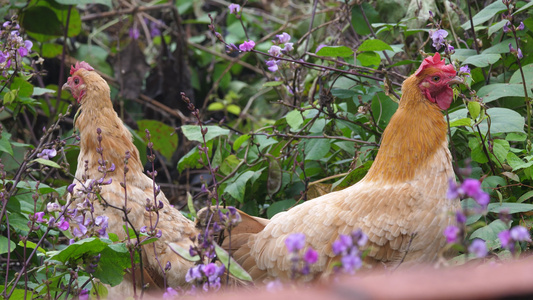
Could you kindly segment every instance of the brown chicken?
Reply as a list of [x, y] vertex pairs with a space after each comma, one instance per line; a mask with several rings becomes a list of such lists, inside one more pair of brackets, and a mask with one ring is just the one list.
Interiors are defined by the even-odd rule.
[[[94, 207], [94, 216], [106, 215], [109, 219], [107, 231], [117, 234], [120, 239], [126, 239], [124, 216], [124, 212], [105, 205], [94, 197], [83, 195], [83, 186], [89, 187], [91, 180], [99, 180], [104, 174], [99, 171], [101, 155], [97, 151], [100, 146], [103, 151], [103, 159], [107, 161], [107, 169], [115, 165], [115, 170], [107, 173], [104, 181], [113, 180], [110, 184], [101, 186], [100, 194], [102, 199], [109, 204], [119, 208], [127, 207], [129, 220], [135, 229], [140, 230], [144, 225], [148, 228], [156, 222], [156, 214], [146, 210], [147, 201], [154, 203], [154, 181], [144, 174], [144, 169], [139, 156], [139, 152], [132, 142], [132, 135], [114, 110], [110, 97], [110, 88], [101, 76], [87, 63], [81, 62], [72, 67], [68, 80], [62, 88], [69, 90], [80, 106], [75, 126], [79, 131], [80, 139], [80, 150], [75, 178], [74, 195], [82, 195], [81, 197], [73, 197], [74, 205], [79, 204], [89, 197]], [[194, 223], [187, 219], [176, 209], [172, 207], [163, 192], [158, 192], [156, 206], [163, 205], [159, 212], [159, 221], [155, 231], [161, 230], [161, 236], [155, 243], [155, 254], [153, 243], [143, 246], [144, 281], [162, 287], [163, 269], [167, 263], [171, 262], [171, 269], [166, 273], [168, 287], [186, 286], [185, 274], [193, 264], [177, 255], [168, 247], [167, 243], [175, 243], [187, 250], [192, 243], [190, 237], [198, 235]], [[131, 294], [133, 288], [130, 274], [113, 294]], [[130, 155], [127, 166], [129, 170], [124, 181], [125, 155], [127, 151]], [[124, 189], [120, 184], [125, 181], [127, 188], [127, 204]], [[101, 131], [101, 147], [98, 141], [97, 128]], [[136, 281], [139, 285], [140, 274], [136, 274]]]
[[339, 260], [332, 251], [332, 244], [342, 234], [348, 234], [359, 228], [368, 236], [366, 264], [375, 268], [396, 268], [399, 264], [406, 265], [435, 261], [446, 243], [443, 231], [447, 226], [454, 223], [454, 215], [449, 213], [458, 207], [458, 202], [446, 198], [449, 180], [455, 179], [446, 135], [447, 125], [441, 111], [451, 106], [453, 92], [449, 84], [462, 82], [452, 65], [446, 65], [437, 52], [433, 57], [426, 58], [416, 72], [404, 81], [399, 107], [383, 134], [381, 145], [373, 164], [365, 177], [351, 187], [310, 200], [287, 211], [275, 215], [269, 222], [245, 215], [241, 224], [250, 230], [239, 230], [239, 225], [234, 229], [231, 242], [234, 258], [248, 271], [255, 281], [276, 278], [289, 278], [291, 270], [291, 257], [287, 252], [284, 241], [292, 233], [303, 233], [306, 237], [306, 247], [312, 247], [320, 254], [317, 263], [311, 266], [309, 279], [318, 278], [330, 272], [332, 263]]

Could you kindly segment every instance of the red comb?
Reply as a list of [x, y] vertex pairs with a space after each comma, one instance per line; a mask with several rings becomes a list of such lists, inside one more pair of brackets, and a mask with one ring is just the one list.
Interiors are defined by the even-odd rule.
[[450, 76], [455, 76], [456, 72], [454, 68], [451, 64], [446, 65], [444, 59], [441, 60], [440, 54], [438, 52], [432, 57], [428, 57], [424, 59], [424, 60], [418, 69], [415, 73], [415, 76], [417, 76], [425, 69], [429, 67], [435, 67], [440, 69], [446, 73], [450, 73]]
[[75, 66], [71, 66], [70, 75], [71, 75], [77, 71], [81, 69], [85, 69], [89, 71], [93, 71], [94, 69], [94, 68], [90, 66], [87, 62], [83, 61], [81, 62], [76, 62]]

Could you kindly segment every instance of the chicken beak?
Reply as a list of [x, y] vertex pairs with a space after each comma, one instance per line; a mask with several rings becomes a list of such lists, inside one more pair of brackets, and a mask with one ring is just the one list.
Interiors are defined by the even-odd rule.
[[62, 87], [63, 90], [66, 90], [70, 92], [71, 90], [70, 85], [69, 87], [68, 82], [66, 82]]
[[458, 76], [456, 76], [454, 77], [448, 81], [448, 85], [457, 84], [462, 84], [464, 83], [464, 79]]

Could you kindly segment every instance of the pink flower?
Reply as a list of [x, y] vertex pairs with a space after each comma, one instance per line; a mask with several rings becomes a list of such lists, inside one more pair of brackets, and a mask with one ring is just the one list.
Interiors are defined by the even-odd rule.
[[239, 47], [240, 50], [246, 52], [251, 51], [255, 46], [255, 42], [252, 40], [251, 40], [243, 42]]
[[454, 243], [458, 241], [460, 230], [457, 226], [451, 225], [447, 227], [446, 227], [443, 233], [448, 243]]
[[488, 252], [487, 247], [484, 240], [479, 239], [475, 239], [468, 248], [468, 250], [469, 252], [474, 254], [476, 257], [481, 258], [486, 256]]
[[241, 10], [241, 6], [237, 4], [236, 4], [233, 3], [228, 6], [230, 13], [231, 14], [236, 14], [240, 12]]
[[308, 263], [309, 264], [313, 264], [317, 262], [318, 258], [318, 252], [311, 248], [309, 248], [304, 255], [304, 261]]
[[56, 224], [59, 229], [63, 231], [67, 230], [69, 229], [69, 225], [68, 221], [65, 220], [62, 216]]
[[274, 72], [278, 70], [278, 61], [276, 60], [268, 60], [270, 61], [266, 61], [266, 65], [268, 66], [268, 70], [272, 72]]
[[277, 56], [276, 57], [280, 55], [281, 53], [281, 47], [274, 45], [273, 45], [268, 51], [269, 54], [273, 56]]

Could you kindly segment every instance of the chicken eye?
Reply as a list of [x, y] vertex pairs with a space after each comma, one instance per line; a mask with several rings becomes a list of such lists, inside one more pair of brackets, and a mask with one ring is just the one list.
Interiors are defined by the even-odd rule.
[[75, 77], [74, 82], [76, 85], [79, 84], [79, 80], [80, 79], [76, 78]]
[[432, 79], [434, 82], [438, 82], [440, 80], [440, 76], [433, 76]]

